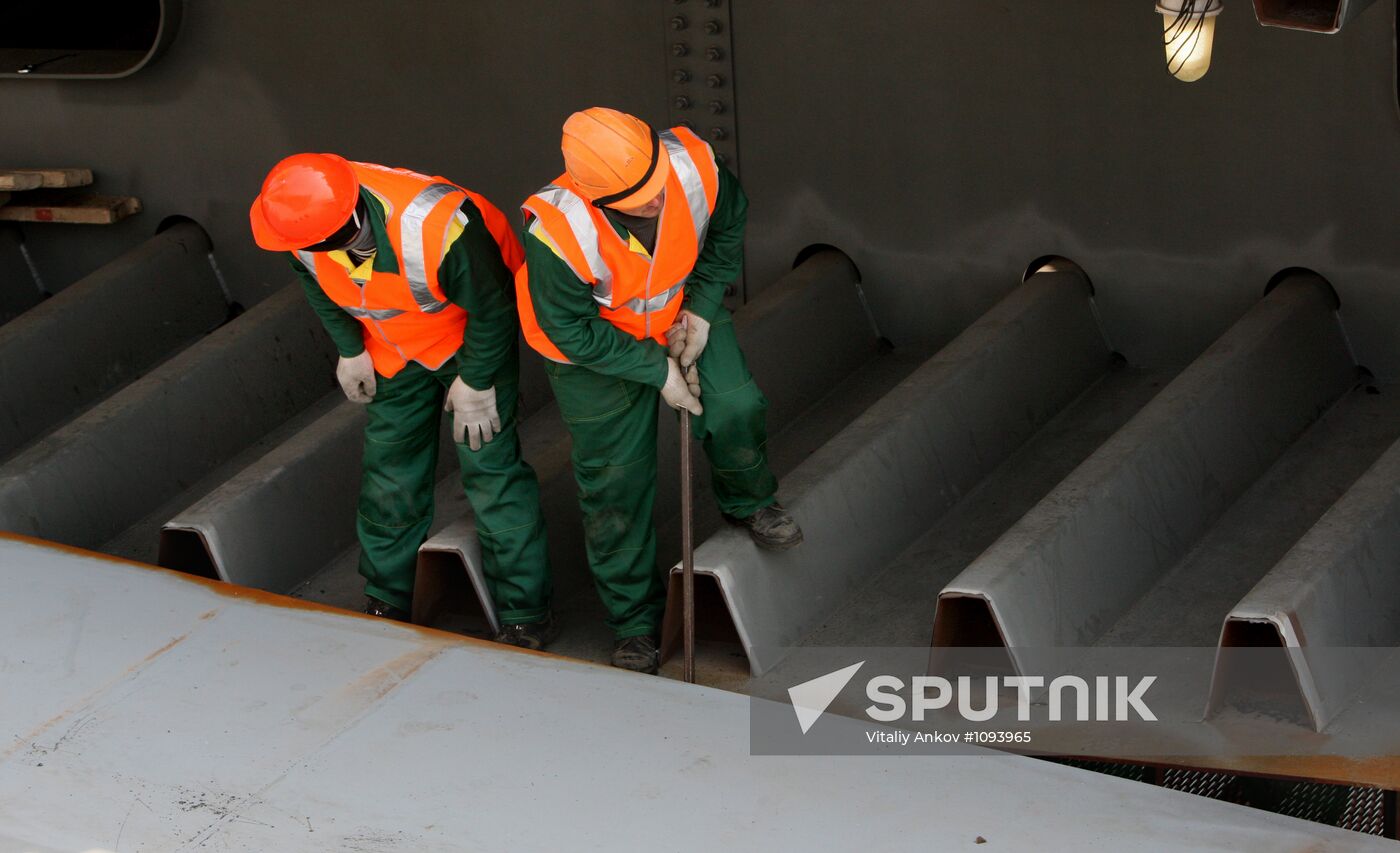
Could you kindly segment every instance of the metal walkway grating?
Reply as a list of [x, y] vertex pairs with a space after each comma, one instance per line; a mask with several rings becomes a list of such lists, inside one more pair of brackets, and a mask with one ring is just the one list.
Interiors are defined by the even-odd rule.
[[1229, 802], [1375, 836], [1394, 837], [1394, 832], [1388, 832], [1388, 802], [1393, 802], [1384, 789], [1330, 784], [1319, 782], [1280, 780], [1189, 768], [1158, 768], [1148, 765], [1089, 760], [1047, 758], [1054, 762], [1111, 776], [1153, 784], [1195, 795]]

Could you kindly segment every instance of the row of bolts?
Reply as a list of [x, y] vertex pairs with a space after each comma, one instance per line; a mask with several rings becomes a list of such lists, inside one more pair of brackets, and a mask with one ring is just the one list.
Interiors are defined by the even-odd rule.
[[[720, 88], [726, 82], [721, 74], [708, 74], [705, 79], [707, 85], [711, 88]], [[705, 57], [711, 61], [720, 61], [724, 55], [720, 47], [711, 46], [705, 49]], [[673, 100], [674, 107], [679, 110], [688, 109], [692, 104], [690, 98], [684, 95], [678, 95]], [[709, 20], [704, 25], [704, 29], [707, 34], [713, 35], [722, 31], [722, 26], [718, 20]], [[673, 80], [678, 84], [684, 84], [691, 79], [690, 73], [683, 69], [678, 69], [673, 72]], [[726, 111], [724, 102], [718, 99], [709, 101], [707, 105], [712, 114], [721, 114]], [[671, 25], [674, 30], [685, 30], [689, 23], [684, 16], [677, 15], [671, 19]], [[680, 41], [672, 45], [672, 54], [677, 57], [683, 57], [689, 54], [688, 46]], [[710, 136], [717, 140], [725, 138], [724, 128], [712, 128]], [[719, 0], [704, 0], [707, 6], [713, 7], [719, 5]], [[677, 4], [685, 0], [676, 0]]]

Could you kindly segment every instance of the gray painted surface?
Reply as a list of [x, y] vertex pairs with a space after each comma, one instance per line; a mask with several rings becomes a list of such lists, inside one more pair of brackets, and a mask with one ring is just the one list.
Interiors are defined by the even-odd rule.
[[[760, 550], [739, 530], [723, 530], [698, 547], [694, 567], [717, 582], [755, 676], [777, 664], [785, 650], [823, 623], [838, 606], [1035, 432], [1108, 370], [1110, 354], [1094, 319], [1087, 284], [1073, 273], [1045, 273], [1031, 278], [789, 475], [784, 485], [788, 505], [806, 532], [806, 541], [797, 549], [777, 555]], [[677, 596], [677, 569], [671, 569], [671, 597]], [[679, 628], [672, 619], [665, 634], [671, 638]]]
[[60, 285], [75, 280], [148, 235], [166, 215], [186, 215], [205, 225], [237, 299], [249, 305], [286, 282], [286, 259], [256, 249], [249, 233], [248, 210], [269, 167], [296, 151], [333, 151], [348, 157], [444, 175], [484, 194], [510, 215], [526, 196], [560, 174], [559, 129], [569, 112], [597, 103], [663, 116], [665, 88], [660, 17], [639, 14], [632, 0], [567, 5], [547, 0], [501, 3], [401, 3], [251, 0], [237, 3], [188, 2], [178, 36], [160, 60], [132, 77], [113, 81], [0, 79], [0, 113], [25, 116], [25, 133], [8, 134], [0, 146], [0, 161], [26, 165], [73, 164], [94, 168], [99, 192], [136, 194], [146, 212], [115, 226], [76, 233], [71, 226], [34, 225], [26, 228], [40, 266]]
[[[941, 345], [1012, 288], [1029, 259], [1051, 253], [1074, 258], [1093, 278], [1109, 339], [1137, 366], [1188, 362], [1257, 301], [1263, 282], [1284, 266], [1314, 267], [1335, 284], [1357, 360], [1385, 379], [1400, 376], [1400, 339], [1393, 334], [1400, 306], [1393, 280], [1400, 258], [1390, 227], [1400, 204], [1400, 121], [1395, 107], [1394, 5], [1378, 4], [1331, 38], [1259, 28], [1240, 4], [1221, 17], [1213, 70], [1200, 84], [1177, 84], [1162, 67], [1160, 19], [1146, 3], [1024, 3], [816, 4], [785, 0], [734, 0], [733, 19], [746, 185], [753, 200], [748, 256], [751, 293], [772, 285], [802, 247], [823, 240], [849, 250], [864, 272], [866, 293], [883, 333], [908, 350]], [[0, 80], [0, 110], [24, 117], [23, 131], [0, 140], [0, 162], [26, 165], [69, 163], [95, 167], [101, 191], [140, 194], [149, 213], [108, 228], [26, 225], [30, 246], [51, 284], [61, 287], [141, 242], [165, 215], [184, 214], [206, 223], [237, 298], [254, 303], [286, 279], [284, 260], [251, 247], [246, 209], [268, 164], [292, 150], [324, 150], [444, 174], [484, 192], [505, 210], [559, 171], [558, 125], [573, 108], [604, 102], [654, 119], [665, 112], [664, 13], [625, 0], [572, 4], [534, 0], [513, 4], [379, 4], [317, 0], [292, 5], [194, 3], [170, 55], [138, 76], [110, 83]], [[835, 384], [799, 359], [821, 338], [799, 333], [761, 342], [792, 363], [760, 381], [773, 392], [795, 381]], [[330, 387], [330, 347], [322, 340], [289, 347], [287, 365]], [[579, 559], [571, 484], [563, 473], [553, 487], [570, 557]], [[155, 448], [138, 446], [86, 460], [80, 478], [120, 468]], [[145, 506], [149, 465], [123, 471], [123, 498]], [[673, 514], [675, 486], [664, 481], [657, 515]], [[64, 513], [87, 498], [55, 493], [50, 503]], [[162, 445], [160, 430], [147, 430], [137, 444]], [[176, 472], [182, 486], [207, 468]]]
[[[1400, 443], [1394, 444], [1231, 611], [1222, 630], [1221, 645], [1226, 647], [1246, 643], [1247, 625], [1267, 625], [1279, 645], [1289, 649], [1303, 703], [1316, 729], [1321, 731], [1367, 683], [1371, 671], [1346, 651], [1356, 647], [1400, 646], [1400, 481]], [[1223, 696], [1228, 686], [1219, 682], [1222, 672], [1218, 669], [1214, 694]]]
[[[1137, 783], [992, 751], [934, 758], [750, 755], [748, 699], [733, 694], [470, 641], [373, 619], [307, 608], [289, 600], [7, 539], [0, 542], [0, 580], [27, 593], [1, 604], [7, 694], [26, 700], [0, 702], [0, 729], [14, 734], [0, 753], [0, 847], [28, 851], [221, 849], [235, 851], [538, 849], [706, 851], [856, 849], [983, 849], [1082, 851], [1393, 851], [1392, 842]], [[617, 802], [646, 804], [618, 819]], [[856, 722], [833, 716], [822, 725], [855, 727]]]
[[1015, 659], [1027, 650], [1092, 644], [1144, 593], [1332, 402], [1354, 383], [1356, 376], [1326, 283], [1309, 276], [1294, 276], [1285, 280], [953, 581], [940, 596], [935, 623], [935, 646], [958, 646], [987, 633], [988, 618]]
[[[1400, 340], [1392, 333], [1400, 308], [1400, 246], [1391, 227], [1400, 210], [1400, 116], [1395, 105], [1394, 4], [1378, 3], [1332, 37], [1259, 27], [1246, 4], [1231, 5], [1219, 19], [1213, 68], [1201, 82], [1182, 85], [1166, 73], [1160, 19], [1150, 2], [1004, 3], [733, 0], [733, 38], [744, 182], [753, 201], [747, 259], [751, 293], [775, 281], [801, 248], [817, 241], [840, 245], [860, 264], [885, 333], [898, 344], [946, 343], [1009, 290], [1032, 258], [1055, 253], [1077, 260], [1095, 282], [1108, 331], [1134, 365], [1186, 364], [1257, 300], [1263, 282], [1283, 267], [1306, 266], [1328, 277], [1340, 294], [1360, 361], [1385, 379], [1400, 376]], [[0, 110], [25, 117], [25, 129], [0, 141], [0, 160], [22, 164], [71, 163], [95, 167], [101, 190], [140, 195], [147, 213], [110, 228], [27, 227], [39, 265], [58, 284], [74, 280], [143, 239], [165, 215], [185, 214], [206, 225], [238, 298], [247, 304], [285, 280], [285, 262], [252, 247], [246, 211], [269, 164], [292, 150], [324, 150], [445, 175], [483, 192], [506, 211], [559, 172], [558, 129], [569, 111], [608, 103], [660, 121], [666, 114], [666, 4], [640, 5], [634, 0], [449, 4], [254, 0], [189, 4], [178, 39], [158, 64], [121, 81], [0, 80]]]
[[1393, 225], [1400, 211], [1400, 114], [1397, 110], [1393, 3], [1377, 3], [1333, 37], [1259, 27], [1246, 3], [1229, 4], [1218, 20], [1212, 69], [1202, 81], [1183, 85], [1166, 73], [1161, 19], [1149, 1], [1093, 0], [1070, 7], [1050, 0], [993, 3], [941, 1], [894, 6], [869, 0], [833, 4], [738, 0], [734, 8], [744, 182], [754, 200], [747, 272], [765, 282], [803, 245], [820, 240], [846, 249], [866, 275], [877, 315], [891, 340], [948, 340], [1012, 286], [1032, 259], [1054, 253], [1077, 261], [1093, 280], [1110, 337], [1133, 365], [1157, 366], [1188, 363], [1255, 302], [1272, 274], [1292, 265], [1316, 270], [1336, 286], [1359, 361], [1387, 380], [1400, 373], [1400, 340], [1393, 332], [1400, 309], [1400, 247]]
[[209, 242], [199, 225], [180, 222], [0, 328], [0, 440], [0, 459], [156, 364], [160, 360], [221, 324], [229, 311], [208, 260]]
[[76, 545], [94, 546], [116, 535], [137, 519], [325, 394], [334, 380], [329, 346], [298, 285], [287, 288], [27, 448], [0, 467], [0, 528]]

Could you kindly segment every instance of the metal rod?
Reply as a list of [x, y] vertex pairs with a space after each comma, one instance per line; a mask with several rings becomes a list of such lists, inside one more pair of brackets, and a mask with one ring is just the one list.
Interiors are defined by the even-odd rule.
[[692, 444], [690, 436], [690, 413], [683, 408], [680, 412], [680, 461], [682, 540], [682, 600], [683, 622], [683, 680], [688, 683], [695, 683], [694, 653], [695, 639], [693, 540], [692, 479]]

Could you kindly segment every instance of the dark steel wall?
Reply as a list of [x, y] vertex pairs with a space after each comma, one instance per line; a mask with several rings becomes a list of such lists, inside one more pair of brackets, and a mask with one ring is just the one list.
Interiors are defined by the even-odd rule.
[[[742, 3], [736, 7], [742, 154], [747, 186], [758, 200], [749, 273], [762, 281], [811, 239], [834, 242], [851, 252], [878, 294], [876, 310], [891, 337], [947, 336], [1012, 285], [1033, 257], [1054, 253], [1074, 258], [1090, 273], [1115, 344], [1133, 360], [1181, 362], [1197, 353], [1257, 299], [1271, 274], [1291, 264], [1314, 268], [1335, 283], [1361, 362], [1393, 377], [1400, 369], [1394, 331], [1400, 318], [1400, 119], [1395, 102], [1394, 3], [1378, 3], [1336, 37], [1259, 28], [1247, 1], [1229, 0], [1219, 20], [1213, 68], [1201, 82], [1183, 85], [1167, 75], [1151, 0], [896, 3]], [[774, 61], [742, 61], [765, 51]]]
[[[1400, 208], [1400, 119], [1395, 94], [1394, 4], [1379, 2], [1335, 37], [1259, 28], [1246, 0], [1225, 0], [1212, 71], [1198, 84], [1179, 84], [1166, 74], [1152, 0], [968, 0], [894, 4], [872, 0], [723, 0], [732, 1], [741, 165], [752, 200], [748, 279], [751, 292], [776, 278], [804, 245], [826, 241], [847, 250], [861, 266], [882, 329], [897, 342], [943, 342], [1016, 284], [1027, 263], [1041, 254], [1066, 254], [1089, 271], [1115, 345], [1136, 362], [1187, 361], [1245, 311], [1275, 272], [1290, 265], [1314, 268], [1334, 283], [1359, 360], [1387, 379], [1399, 377], [1400, 247], [1391, 224]], [[365, 2], [189, 2], [182, 35], [165, 59], [129, 80], [104, 83], [0, 80], [0, 162], [93, 165], [106, 189], [140, 194], [149, 211], [135, 221], [77, 240], [57, 227], [28, 229], [37, 263], [55, 281], [71, 280], [140, 239], [166, 214], [186, 214], [206, 225], [235, 292], [249, 301], [286, 278], [280, 263], [250, 248], [245, 210], [267, 165], [290, 150], [319, 149], [446, 174], [510, 206], [558, 172], [557, 127], [571, 109], [602, 102], [658, 119], [666, 115], [665, 26], [672, 0], [369, 3]]]
[[665, 114], [660, 14], [640, 0], [577, 3], [554, 0], [371, 2], [367, 0], [187, 0], [181, 32], [165, 57], [130, 79], [111, 81], [0, 80], [0, 163], [92, 165], [103, 191], [139, 194], [146, 213], [115, 228], [77, 232], [52, 225], [26, 229], [37, 265], [62, 285], [146, 237], [166, 215], [184, 214], [206, 226], [235, 295], [250, 301], [291, 277], [284, 261], [255, 249], [246, 214], [268, 167], [290, 152], [316, 149], [447, 176], [487, 195], [507, 211], [561, 171], [558, 126], [580, 103], [611, 103], [646, 114]]

